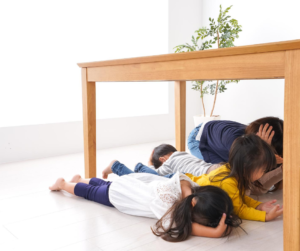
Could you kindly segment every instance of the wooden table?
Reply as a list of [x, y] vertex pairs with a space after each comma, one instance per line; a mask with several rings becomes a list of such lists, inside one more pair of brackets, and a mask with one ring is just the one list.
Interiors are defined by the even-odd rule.
[[141, 81], [175, 81], [175, 111], [176, 147], [180, 152], [185, 150], [186, 97], [186, 81], [195, 80], [272, 79], [285, 79], [284, 126], [284, 175], [284, 250], [289, 251], [300, 250], [300, 131], [300, 40], [272, 43], [202, 51], [125, 59], [85, 63], [78, 64], [82, 69], [83, 109], [84, 138], [85, 174], [87, 178], [96, 176], [96, 101], [95, 82], [115, 82], [120, 81], [124, 82]]

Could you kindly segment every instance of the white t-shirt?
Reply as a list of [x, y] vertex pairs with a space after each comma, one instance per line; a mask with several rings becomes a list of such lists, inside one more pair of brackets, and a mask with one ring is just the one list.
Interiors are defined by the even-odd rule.
[[181, 199], [181, 191], [180, 180], [186, 180], [190, 182], [193, 187], [198, 185], [190, 180], [187, 176], [179, 173], [176, 173], [171, 179], [147, 173], [132, 173], [132, 174], [121, 176], [110, 185], [109, 192], [109, 200], [118, 210], [124, 213], [132, 215], [160, 219], [175, 202]]

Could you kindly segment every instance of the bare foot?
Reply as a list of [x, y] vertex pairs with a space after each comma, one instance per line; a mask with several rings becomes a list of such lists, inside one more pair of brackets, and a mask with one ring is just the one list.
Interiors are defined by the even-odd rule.
[[62, 178], [58, 178], [56, 182], [51, 186], [48, 188], [52, 191], [57, 191], [61, 190], [61, 185], [66, 181]]
[[116, 162], [116, 160], [112, 160], [114, 161], [110, 162], [110, 164], [104, 169], [102, 173], [102, 177], [103, 179], [107, 179], [109, 174], [113, 173], [111, 169], [112, 165]]
[[79, 183], [82, 178], [79, 174], [75, 175], [70, 181], [70, 183]]

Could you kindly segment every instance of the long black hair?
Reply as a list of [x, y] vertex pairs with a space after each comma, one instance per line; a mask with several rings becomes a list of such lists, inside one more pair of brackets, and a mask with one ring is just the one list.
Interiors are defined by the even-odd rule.
[[268, 124], [273, 127], [272, 129], [275, 133], [272, 139], [272, 140], [271, 144], [276, 154], [280, 155], [282, 158], [283, 154], [283, 120], [282, 120], [277, 117], [264, 117], [254, 121], [247, 126], [244, 133], [248, 134], [255, 133], [255, 134], [259, 131], [259, 127], [262, 125]]
[[162, 164], [162, 163], [159, 159], [159, 158], [168, 154], [173, 153], [177, 151], [175, 147], [171, 145], [167, 144], [162, 144], [154, 148], [153, 153], [151, 160], [153, 164], [156, 169], [160, 167]]
[[[213, 186], [203, 186], [192, 188], [192, 194], [182, 200], [175, 203], [161, 219], [157, 222], [152, 231], [155, 235], [160, 237], [167, 241], [174, 242], [184, 241], [192, 234], [192, 222], [215, 228], [217, 227], [223, 214], [226, 213], [226, 217], [225, 224], [227, 224], [227, 228], [223, 236], [228, 236], [231, 232], [233, 227], [239, 227], [242, 221], [233, 211], [233, 205], [231, 200], [227, 193], [220, 188]], [[192, 200], [196, 199], [196, 204], [192, 207]], [[168, 225], [165, 226], [164, 222], [168, 221]]]
[[229, 171], [225, 173], [220, 173], [215, 176], [210, 178], [211, 181], [221, 181], [234, 176], [238, 183], [238, 187], [242, 200], [244, 200], [245, 191], [252, 188], [254, 186], [261, 187], [262, 185], [257, 181], [251, 181], [253, 174], [257, 171], [263, 169], [265, 173], [275, 168], [276, 168], [276, 160], [275, 155], [272, 149], [268, 144], [255, 134], [249, 134], [237, 138], [233, 143], [230, 149], [228, 162], [226, 165]]

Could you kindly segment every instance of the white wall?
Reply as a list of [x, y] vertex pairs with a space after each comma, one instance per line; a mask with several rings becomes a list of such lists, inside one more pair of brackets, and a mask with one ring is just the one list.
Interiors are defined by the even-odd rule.
[[[88, 0], [54, 0], [50, 1], [30, 0], [1, 1], [0, 16], [1, 29], [0, 56], [0, 127], [31, 125], [78, 121], [82, 120], [81, 85], [81, 71], [76, 63], [81, 62], [107, 60], [118, 58], [126, 58], [168, 53], [168, 0], [151, 0], [146, 1], [134, 0], [112, 0], [108, 1]], [[97, 118], [101, 119], [164, 114], [168, 113], [168, 83], [121, 83], [104, 83], [97, 84], [96, 92], [97, 98]], [[156, 102], [152, 102], [153, 96], [157, 98]], [[141, 95], [133, 95], [136, 91]]]
[[[269, 0], [260, 1], [256, 0], [249, 1], [227, 0], [203, 0], [203, 9], [202, 22], [204, 26], [208, 26], [208, 18], [211, 17], [217, 18], [220, 3], [224, 8], [233, 5], [229, 13], [231, 17], [237, 19], [242, 26], [242, 31], [239, 38], [235, 43], [236, 46], [248, 45], [298, 39], [300, 38], [300, 34], [298, 13], [300, 8], [300, 1], [296, 0], [279, 1]], [[260, 117], [269, 116], [275, 116], [283, 118], [284, 86], [284, 80], [244, 80], [237, 84], [230, 84], [226, 92], [218, 95], [215, 112], [214, 115], [221, 115], [223, 119], [235, 120], [244, 123], [248, 123]], [[205, 101], [210, 110], [213, 102], [213, 96], [206, 96]]]
[[[69, 154], [83, 151], [83, 135], [82, 120], [75, 122], [36, 125], [5, 127], [0, 128], [0, 164], [4, 163]], [[125, 118], [107, 119], [97, 119], [97, 149], [165, 140], [174, 139], [175, 135], [174, 122], [174, 84], [169, 82], [169, 114]], [[189, 40], [193, 32], [200, 26], [201, 18], [201, 1], [193, 0], [187, 6], [184, 1], [170, 0], [169, 3], [169, 18], [169, 53], [173, 52], [173, 47]], [[197, 93], [190, 89], [191, 85], [188, 82], [187, 89], [187, 134], [193, 127], [192, 115], [200, 113], [200, 101]]]

